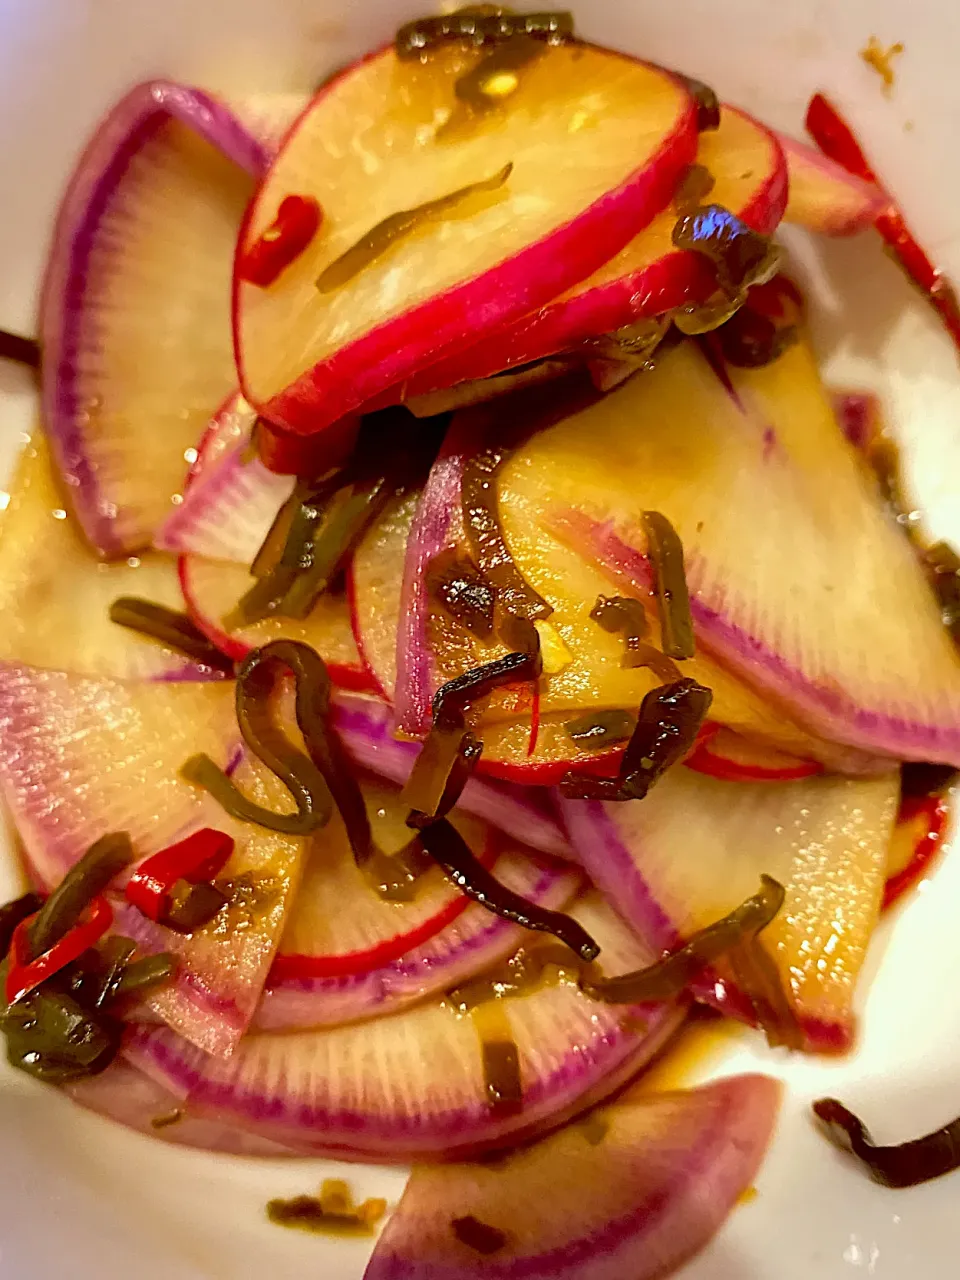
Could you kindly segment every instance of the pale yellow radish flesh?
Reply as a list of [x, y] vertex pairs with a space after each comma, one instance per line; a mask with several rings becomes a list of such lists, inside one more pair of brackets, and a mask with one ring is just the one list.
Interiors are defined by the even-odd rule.
[[784, 783], [721, 782], [680, 766], [665, 776], [641, 803], [603, 805], [563, 800], [563, 813], [581, 863], [625, 918], [659, 946], [669, 948], [725, 915], [756, 890], [761, 874], [771, 875], [787, 889], [783, 908], [760, 937], [775, 960], [806, 1047], [826, 1052], [848, 1049], [854, 1036], [853, 999], [866, 948], [879, 917], [891, 838], [899, 799], [899, 776], [896, 770], [869, 780], [820, 777]]
[[655, 371], [633, 378], [606, 397], [534, 436], [510, 466], [510, 492], [544, 528], [563, 531], [564, 539], [642, 593], [651, 583], [641, 516], [644, 509], [658, 509], [673, 523], [683, 543], [697, 642], [764, 696], [784, 706], [805, 727], [823, 738], [867, 751], [946, 763], [960, 763], [960, 658], [940, 620], [939, 610], [908, 541], [886, 515], [837, 423], [807, 342], [802, 340], [764, 369], [716, 371], [697, 346], [688, 343], [664, 355]]
[[406, 546], [420, 494], [416, 492], [399, 499], [388, 507], [381, 517], [374, 523], [357, 546], [349, 569], [352, 624], [358, 647], [382, 694], [388, 700], [393, 700], [397, 679], [397, 643], [404, 558]]
[[137, 596], [179, 612], [183, 607], [174, 558], [151, 551], [113, 564], [98, 559], [81, 534], [54, 481], [47, 445], [39, 434], [25, 448], [10, 486], [9, 501], [0, 523], [0, 658], [91, 676], [108, 676], [121, 679], [193, 679], [214, 676], [212, 670], [110, 621], [109, 607], [119, 596]]
[[[241, 377], [247, 398], [287, 429], [310, 435], [462, 341], [464, 331], [510, 320], [591, 273], [665, 206], [698, 145], [691, 98], [667, 72], [589, 45], [553, 47], [523, 71], [518, 89], [505, 108], [466, 120], [454, 119], [454, 83], [480, 59], [480, 51], [450, 46], [424, 61], [399, 62], [391, 48], [358, 63], [324, 89], [298, 121], [259, 192], [241, 236], [241, 253], [269, 227], [285, 195], [314, 196], [325, 212], [321, 232], [268, 290], [235, 279], [235, 320]], [[503, 186], [466, 197], [451, 209], [414, 227], [336, 289], [319, 290], [316, 280], [383, 220], [492, 178], [512, 165]]]

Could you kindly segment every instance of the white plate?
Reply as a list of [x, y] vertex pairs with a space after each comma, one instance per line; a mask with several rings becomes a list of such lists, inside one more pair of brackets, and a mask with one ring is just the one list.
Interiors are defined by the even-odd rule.
[[[960, 1110], [960, 1004], [953, 987], [960, 970], [960, 859], [948, 859], [879, 936], [872, 953], [860, 1051], [845, 1062], [796, 1062], [740, 1041], [709, 1065], [713, 1071], [757, 1067], [783, 1075], [788, 1087], [781, 1127], [752, 1202], [737, 1211], [712, 1247], [682, 1273], [686, 1280], [850, 1280], [858, 1272], [891, 1280], [956, 1276], [956, 1176], [905, 1193], [879, 1189], [822, 1143], [809, 1125], [809, 1100], [828, 1091], [861, 1109], [883, 1139], [898, 1140], [943, 1123]], [[138, 79], [160, 73], [218, 88], [305, 88], [327, 69], [388, 36], [421, 6], [380, 0], [22, 0], [0, 0], [0, 324], [32, 331], [36, 288], [57, 196], [80, 144], [109, 101]], [[58, 1096], [9, 1071], [0, 1077], [0, 1275], [5, 1280], [97, 1280], [130, 1272], [142, 1280], [286, 1280], [308, 1274], [335, 1280], [360, 1280], [368, 1251], [361, 1243], [312, 1237], [268, 1226], [262, 1209], [267, 1198], [311, 1191], [333, 1167], [313, 1161], [251, 1163], [168, 1148], [82, 1114]], [[960, 278], [960, 190], [955, 161], [960, 97], [954, 57], [960, 45], [960, 8], [943, 0], [745, 0], [675, 0], [657, 5], [630, 0], [588, 0], [572, 6], [583, 34], [683, 68], [778, 126], [800, 132], [804, 105], [813, 89], [827, 88], [847, 111], [930, 249]], [[791, 241], [815, 288], [818, 338], [834, 382], [881, 388], [891, 420], [907, 440], [918, 501], [938, 533], [960, 542], [960, 373], [955, 352], [871, 241], [812, 245], [797, 236]], [[0, 365], [0, 448], [8, 459], [33, 420], [32, 394], [18, 372]], [[906, 41], [892, 98], [856, 55], [873, 32], [884, 42]], [[347, 1172], [359, 1192], [397, 1198], [402, 1172], [353, 1166]]]

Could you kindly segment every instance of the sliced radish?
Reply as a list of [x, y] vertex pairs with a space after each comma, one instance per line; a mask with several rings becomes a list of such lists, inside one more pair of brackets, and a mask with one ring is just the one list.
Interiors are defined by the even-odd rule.
[[[698, 929], [722, 917], [756, 890], [762, 873], [783, 883], [787, 896], [783, 909], [761, 937], [775, 959], [808, 1049], [833, 1052], [849, 1048], [855, 1031], [852, 1005], [857, 977], [880, 910], [888, 846], [896, 812], [899, 784], [897, 772], [867, 780], [820, 777], [785, 783], [722, 782], [680, 767], [667, 774], [640, 804], [600, 804], [562, 800], [562, 812], [581, 863], [610, 901], [655, 946], [671, 949]], [[737, 995], [708, 982], [703, 993], [714, 1003], [737, 1010]]]
[[904, 797], [888, 852], [882, 909], [887, 910], [907, 894], [931, 866], [942, 850], [948, 827], [949, 810], [942, 796], [928, 795], [916, 797]]
[[[696, 148], [695, 112], [688, 92], [667, 73], [597, 47], [555, 47], [525, 69], [508, 108], [454, 126], [454, 84], [483, 54], [451, 45], [424, 62], [398, 60], [391, 47], [354, 65], [319, 92], [290, 135], [254, 202], [241, 234], [239, 254], [269, 227], [283, 198], [292, 193], [316, 198], [326, 214], [322, 233], [269, 290], [235, 279], [234, 313], [243, 393], [271, 420], [294, 432], [311, 435], [462, 342], [466, 330], [506, 323], [582, 279], [618, 250], [666, 204]], [[335, 289], [321, 291], [316, 281], [337, 259], [386, 219], [509, 171], [509, 178], [493, 193], [473, 196], [393, 243]]]
[[133, 937], [145, 952], [173, 951], [180, 961], [175, 981], [151, 994], [147, 1005], [190, 1041], [209, 1052], [224, 1055], [231, 1052], [252, 1018], [299, 879], [303, 841], [231, 820], [211, 798], [180, 780], [179, 769], [188, 757], [203, 750], [224, 766], [235, 763], [237, 782], [256, 801], [278, 810], [290, 808], [290, 799], [276, 776], [258, 763], [236, 762], [237, 731], [231, 684], [153, 685], [86, 679], [2, 663], [0, 675], [0, 787], [18, 828], [33, 874], [50, 889], [97, 838], [111, 831], [129, 831], [138, 856], [151, 854], [200, 827], [212, 827], [232, 834], [236, 847], [223, 875], [233, 885], [230, 906], [205, 928], [185, 937], [154, 924], [124, 901], [115, 906], [118, 930]]
[[10, 488], [10, 501], [0, 523], [0, 613], [4, 619], [0, 637], [0, 658], [87, 675], [129, 679], [182, 680], [218, 678], [221, 673], [109, 621], [110, 604], [120, 596], [137, 596], [176, 610], [183, 608], [174, 559], [150, 552], [117, 564], [105, 564], [94, 555], [61, 505], [62, 499], [54, 482], [46, 441], [39, 435], [25, 448]]
[[684, 763], [688, 768], [718, 779], [728, 781], [789, 781], [817, 775], [823, 771], [823, 766], [817, 761], [800, 759], [753, 742], [721, 726], [713, 725], [710, 734], [701, 737], [692, 753], [685, 758]]
[[788, 136], [777, 134], [786, 158], [789, 194], [784, 220], [828, 236], [842, 236], [851, 235], [870, 227], [888, 202], [888, 198], [878, 186], [855, 176], [816, 149]]
[[[595, 564], [588, 538], [566, 535], [546, 522], [539, 470], [544, 452], [541, 442], [567, 428], [548, 425], [581, 405], [594, 406], [600, 398], [584, 378], [573, 378], [546, 392], [521, 393], [500, 404], [471, 408], [456, 417], [428, 479], [408, 538], [400, 609], [399, 674], [395, 696], [398, 724], [408, 734], [423, 734], [429, 726], [433, 696], [442, 683], [500, 654], [456, 628], [431, 636], [431, 628], [444, 620], [428, 593], [427, 568], [438, 552], [466, 544], [461, 504], [463, 470], [479, 450], [510, 432], [541, 422], [544, 428], [506, 462], [499, 477], [499, 514], [505, 540], [522, 575], [554, 609], [547, 622], [567, 650], [567, 664], [540, 681], [541, 741], [533, 759], [523, 760], [527, 747], [515, 725], [499, 733], [501, 721], [524, 718], [529, 738], [530, 705], [518, 702], [515, 690], [490, 697], [483, 713], [484, 754], [481, 767], [517, 781], [557, 783], [563, 762], [582, 762], [593, 753], [574, 744], [563, 729], [563, 720], [592, 711], [638, 708], [643, 697], [659, 680], [648, 670], [622, 668], [623, 640], [604, 631], [589, 617], [599, 595], [611, 595], [618, 588], [647, 600], [649, 579], [640, 587], [615, 581], [603, 556]], [[857, 771], [868, 765], [856, 754], [824, 745], [703, 651], [684, 664], [684, 672], [713, 690], [712, 718], [775, 748]], [[494, 746], [490, 728], [498, 724], [498, 746]], [[542, 776], [531, 770], [538, 764], [550, 766]], [[597, 452], [597, 438], [590, 438], [590, 453]]]
[[[404, 387], [404, 398], [422, 395], [568, 350], [581, 342], [693, 301], [703, 301], [715, 287], [715, 280], [702, 255], [674, 248], [671, 237], [678, 215], [674, 208], [663, 212], [612, 259], [567, 292], [417, 374]], [[787, 202], [787, 170], [780, 144], [770, 131], [738, 109], [724, 105], [719, 129], [701, 134], [696, 160], [716, 179], [707, 199], [730, 210], [751, 228], [765, 235], [774, 232]]]
[[94, 841], [110, 831], [128, 831], [138, 852], [147, 853], [161, 848], [197, 827], [218, 827], [225, 815], [214, 802], [178, 778], [179, 768], [190, 755], [203, 751], [225, 766], [238, 739], [231, 682], [149, 684], [85, 678], [4, 661], [0, 667], [0, 786], [36, 875], [45, 886], [56, 884]]
[[186, 553], [248, 566], [252, 563], [278, 512], [293, 490], [293, 478], [270, 473], [251, 451], [248, 441], [242, 440], [212, 464], [206, 464], [202, 473], [193, 479], [181, 503], [164, 522], [155, 536], [154, 545], [161, 550], [182, 554]]
[[333, 683], [342, 688], [360, 691], [376, 691], [377, 685], [362, 658], [355, 643], [347, 602], [342, 595], [323, 594], [308, 617], [301, 621], [274, 617], [227, 632], [223, 621], [255, 581], [243, 565], [188, 556], [179, 557], [180, 584], [188, 612], [195, 624], [220, 651], [240, 662], [252, 649], [279, 638], [299, 640], [316, 650], [324, 660]]
[[[451, 988], [510, 956], [524, 943], [525, 931], [494, 916], [468, 899], [438, 872], [428, 874], [412, 903], [384, 902], [357, 868], [341, 823], [334, 822], [313, 842], [296, 905], [288, 921], [257, 1018], [257, 1026], [266, 1030], [287, 1030], [328, 1025], [391, 1012], [428, 995]], [[483, 823], [460, 816], [456, 821], [471, 847], [489, 862], [496, 877], [530, 901], [559, 910], [573, 898], [580, 884], [578, 873], [553, 863], [536, 862]], [[378, 847], [388, 853], [403, 847], [411, 836], [404, 820], [410, 807], [401, 803], [398, 790], [364, 780], [363, 787]]]
[[779, 1082], [759, 1074], [727, 1078], [691, 1091], [657, 1094], [632, 1102], [618, 1103], [596, 1112], [588, 1126], [571, 1126], [492, 1165], [473, 1164], [417, 1168], [378, 1241], [363, 1280], [630, 1280], [659, 1280], [704, 1248], [753, 1181], [774, 1131], [782, 1090]]
[[[521, 843], [540, 852], [561, 857], [570, 857], [570, 846], [547, 801], [538, 793], [490, 783], [475, 777], [468, 781], [458, 803], [462, 810], [489, 823]], [[378, 701], [341, 694], [334, 699], [334, 724], [349, 754], [362, 767], [397, 784], [405, 783], [420, 749], [418, 744], [397, 739], [393, 731], [393, 714], [389, 707]]]
[[389, 507], [367, 532], [356, 548], [349, 571], [349, 589], [352, 627], [358, 648], [382, 695], [390, 702], [394, 699], [397, 683], [397, 652], [405, 559], [411, 531], [420, 501], [420, 492], [414, 492], [399, 499]]
[[[439, 1000], [393, 1015], [320, 1031], [248, 1036], [228, 1062], [209, 1058], [164, 1028], [140, 1028], [130, 1040], [132, 1062], [187, 1100], [192, 1113], [214, 1117], [286, 1144], [392, 1161], [467, 1155], [558, 1123], [609, 1094], [645, 1064], [683, 1020], [682, 1005], [607, 1006], [596, 1003], [572, 984], [547, 985], [504, 1004], [519, 1056], [524, 1103], [518, 1114], [503, 1115], [489, 1103], [476, 1026]], [[647, 962], [651, 954], [595, 897], [587, 897], [573, 912], [601, 945], [604, 972], [617, 973]]]
[[251, 408], [239, 393], [234, 390], [220, 406], [204, 428], [196, 448], [186, 456], [193, 458], [184, 488], [187, 493], [191, 485], [223, 458], [236, 444], [250, 439], [256, 416]]
[[248, 133], [258, 140], [265, 153], [264, 169], [276, 157], [287, 134], [309, 103], [309, 95], [293, 92], [262, 92], [242, 95], [222, 94], [216, 95], [227, 107]]
[[[651, 576], [639, 514], [648, 507], [666, 514], [683, 540], [695, 628], [702, 647], [766, 697], [782, 705], [813, 734], [863, 751], [943, 763], [960, 763], [960, 657], [941, 621], [939, 609], [909, 543], [882, 510], [854, 452], [841, 435], [808, 344], [802, 339], [766, 368], [716, 370], [692, 343], [665, 354], [656, 368], [538, 435], [510, 462], [501, 479], [501, 508], [526, 507], [527, 524], [510, 538], [514, 556], [529, 575], [538, 549], [520, 556], [518, 541], [524, 530], [565, 528], [567, 540], [640, 593], [650, 590]], [[784, 750], [819, 759], [817, 751], [782, 743]], [[716, 711], [717, 693], [712, 717], [739, 727]]]
[[121, 556], [146, 546], [183, 486], [186, 451], [192, 449], [206, 420], [235, 384], [230, 345], [229, 284], [236, 231], [267, 153], [222, 104], [202, 93], [157, 80], [134, 88], [103, 122], [79, 161], [58, 215], [41, 301], [44, 420], [73, 506], [90, 542], [106, 556]]
[[233, 1155], [267, 1157], [278, 1157], [299, 1154], [279, 1145], [240, 1130], [188, 1115], [173, 1094], [122, 1059], [118, 1057], [104, 1073], [63, 1086], [63, 1092], [83, 1108], [148, 1136], [176, 1145], [182, 1145]]
[[572, 361], [564, 359], [544, 359], [524, 368], [460, 383], [444, 389], [404, 398], [404, 403], [416, 417], [426, 417], [467, 407], [493, 399], [528, 386], [545, 383], [571, 372]]

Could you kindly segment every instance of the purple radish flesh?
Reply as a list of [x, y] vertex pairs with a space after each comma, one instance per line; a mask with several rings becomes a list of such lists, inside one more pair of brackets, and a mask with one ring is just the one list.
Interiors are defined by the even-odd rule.
[[415, 1168], [399, 1205], [383, 1231], [363, 1280], [620, 1280], [655, 1280], [671, 1273], [709, 1242], [755, 1177], [773, 1133], [780, 1100], [780, 1084], [762, 1075], [743, 1075], [693, 1089], [622, 1101], [593, 1113], [587, 1119], [495, 1163]]
[[203, 93], [158, 80], [134, 88], [103, 121], [79, 161], [60, 208], [43, 288], [40, 325], [44, 421], [72, 504], [89, 541], [106, 557], [124, 556], [147, 545], [183, 486], [186, 451], [193, 448], [209, 415], [235, 385], [229, 303], [233, 253], [239, 222], [268, 154], [223, 105]]
[[[565, 1120], [613, 1092], [650, 1060], [684, 1019], [684, 1005], [602, 1006], [562, 981], [506, 1001], [504, 1010], [518, 1051], [523, 1094], [520, 1110], [508, 1115], [490, 1106], [476, 1026], [440, 1000], [424, 1003], [399, 1013], [335, 1028], [279, 1035], [267, 1034], [246, 1036], [230, 1060], [212, 1059], [164, 1028], [139, 1028], [130, 1039], [131, 1061], [187, 1101], [191, 1111], [234, 1124], [286, 1145], [399, 1162], [409, 1158], [443, 1158], [476, 1153]], [[650, 962], [653, 954], [592, 894], [571, 910], [602, 947], [603, 971], [614, 975]]]
[[[722, 917], [753, 892], [762, 873], [783, 883], [787, 896], [780, 914], [761, 934], [761, 942], [775, 960], [807, 1049], [834, 1052], [849, 1048], [855, 1032], [853, 1005], [857, 978], [880, 911], [888, 850], [897, 808], [899, 781], [897, 772], [863, 780], [821, 776], [784, 783], [723, 782], [681, 767], [667, 774], [641, 803], [613, 804], [561, 800], [561, 808], [580, 863], [617, 910], [657, 948], [674, 949], [697, 930]], [[748, 1008], [736, 986], [705, 975], [697, 994], [731, 1013], [742, 1014]]]

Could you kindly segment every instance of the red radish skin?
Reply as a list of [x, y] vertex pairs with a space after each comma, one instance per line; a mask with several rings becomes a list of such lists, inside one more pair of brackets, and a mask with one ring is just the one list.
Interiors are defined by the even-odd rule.
[[686, 767], [714, 778], [727, 781], [790, 781], [811, 777], [823, 772], [823, 766], [818, 762], [794, 758], [761, 744], [757, 744], [719, 725], [710, 725], [712, 732], [702, 735], [693, 751], [683, 760]]
[[[782, 783], [725, 783], [679, 767], [662, 778], [640, 805], [624, 805], [561, 801], [561, 811], [580, 863], [611, 903], [652, 945], [671, 950], [696, 931], [726, 914], [756, 890], [763, 873], [782, 882], [788, 895], [782, 911], [762, 936], [776, 962], [808, 1051], [832, 1053], [850, 1048], [856, 1030], [852, 1010], [856, 979], [880, 911], [888, 847], [897, 805], [898, 776], [895, 772], [869, 780], [820, 777]], [[734, 985], [708, 975], [694, 988], [700, 997], [737, 1016], [744, 1016], [743, 996]]]
[[55, 481], [45, 438], [39, 435], [25, 447], [9, 487], [9, 502], [0, 522], [0, 612], [4, 622], [0, 637], [0, 659], [89, 676], [137, 680], [172, 681], [221, 679], [222, 673], [110, 621], [109, 606], [120, 596], [139, 596], [178, 611], [183, 608], [174, 558], [150, 552], [117, 564], [105, 564], [94, 554], [73, 521], [61, 506], [62, 498]]
[[783, 221], [802, 226], [811, 231], [833, 237], [853, 235], [870, 227], [888, 202], [888, 197], [877, 185], [854, 175], [833, 160], [806, 144], [782, 134], [777, 134], [786, 159], [789, 195]]
[[[947, 805], [941, 796], [907, 797], [902, 804], [892, 842], [881, 910], [887, 911], [904, 897], [932, 867], [942, 850], [948, 827], [949, 813]], [[896, 857], [901, 850], [905, 850], [905, 859]]]
[[[415, 1168], [400, 1203], [382, 1231], [363, 1280], [618, 1280], [660, 1280], [703, 1249], [751, 1186], [773, 1134], [783, 1086], [767, 1076], [734, 1076], [687, 1092], [662, 1093], [605, 1107], [592, 1117], [590, 1127], [573, 1125], [488, 1167], [480, 1164]], [[502, 1233], [503, 1245], [491, 1253], [477, 1251], [455, 1233], [453, 1223], [469, 1218]]]
[[133, 88], [101, 124], [78, 163], [59, 210], [40, 304], [40, 337], [44, 352], [42, 384], [43, 419], [72, 504], [90, 542], [103, 556], [124, 556], [147, 545], [183, 482], [185, 451], [194, 446], [202, 423], [235, 382], [230, 359], [229, 297], [230, 247], [256, 177], [265, 165], [267, 153], [222, 104], [205, 94], [162, 80]]
[[359, 652], [353, 637], [346, 601], [340, 596], [324, 596], [304, 621], [273, 618], [228, 632], [224, 628], [222, 620], [254, 581], [241, 565], [208, 560], [195, 556], [181, 556], [178, 561], [178, 575], [187, 612], [198, 629], [225, 655], [239, 662], [254, 648], [278, 638], [296, 639], [308, 644], [324, 658], [332, 683], [340, 688], [356, 692], [378, 692], [377, 685]]
[[[624, 384], [605, 399], [532, 438], [500, 478], [501, 509], [506, 484], [524, 497], [537, 528], [566, 528], [570, 542], [617, 576], [633, 578], [639, 591], [649, 582], [645, 538], [635, 516], [644, 506], [655, 506], [671, 520], [683, 541], [695, 631], [703, 650], [820, 739], [862, 753], [951, 764], [960, 761], [960, 657], [942, 625], [938, 606], [907, 540], [882, 509], [857, 457], [842, 437], [808, 345], [803, 339], [764, 369], [722, 369], [733, 395], [691, 343], [666, 353], [654, 371]], [[631, 430], [639, 415], [650, 424], [642, 434]], [[802, 748], [796, 753], [830, 761], [817, 750]], [[511, 533], [513, 556], [530, 575]], [[846, 566], [857, 564], [856, 591]], [[602, 432], [607, 447], [598, 452], [595, 441]]]
[[[533, 850], [566, 859], [572, 854], [569, 843], [543, 793], [488, 781], [474, 776], [467, 782], [459, 802], [460, 809], [487, 822]], [[337, 694], [333, 702], [334, 724], [348, 752], [357, 765], [397, 784], [405, 784], [420, 748], [418, 743], [396, 739], [393, 732], [393, 713], [387, 705], [374, 699]]]
[[[191, 1114], [213, 1117], [287, 1145], [388, 1162], [467, 1157], [559, 1124], [616, 1091], [658, 1051], [683, 1020], [684, 1006], [602, 1006], [572, 986], [560, 983], [508, 1001], [504, 1011], [518, 1047], [524, 1102], [519, 1114], [500, 1115], [489, 1105], [475, 1025], [438, 1001], [423, 1003], [399, 1013], [320, 1031], [246, 1037], [230, 1061], [210, 1059], [162, 1027], [134, 1030], [129, 1047], [132, 1063], [188, 1101]], [[648, 962], [653, 955], [591, 895], [572, 910], [602, 946], [605, 971], [615, 974]]]
[[[665, 206], [697, 146], [695, 111], [689, 95], [665, 73], [608, 52], [582, 45], [556, 48], [526, 71], [507, 116], [474, 122], [467, 137], [428, 151], [416, 130], [450, 105], [453, 80], [480, 56], [467, 50], [446, 49], [428, 65], [398, 63], [392, 48], [375, 53], [343, 73], [318, 94], [293, 130], [244, 221], [237, 250], [240, 255], [274, 217], [278, 195], [292, 189], [315, 196], [330, 216], [331, 234], [321, 236], [269, 292], [258, 291], [234, 277], [234, 315], [237, 361], [245, 394], [273, 423], [295, 433], [312, 435], [459, 344], [466, 329], [508, 322], [590, 274]], [[326, 300], [313, 289], [320, 272], [383, 217], [494, 174], [509, 160], [515, 168], [499, 199], [469, 218], [443, 223], [446, 256], [440, 261], [427, 236], [412, 236], [391, 250], [387, 265], [373, 264]], [[380, 153], [375, 177], [364, 170], [348, 137], [340, 137], [364, 111], [374, 117], [364, 136], [365, 154]], [[563, 172], [567, 187], [558, 187], [556, 204], [523, 205], [521, 200]], [[579, 110], [592, 118], [590, 132], [559, 127]], [[529, 116], [529, 104], [554, 99], [551, 113]], [[377, 296], [387, 272], [393, 282], [389, 303]], [[308, 351], [307, 363], [290, 363], [284, 352]], [[544, 120], [557, 121], [557, 137], [543, 132]], [[343, 337], [332, 318], [342, 312], [347, 321]], [[486, 242], [492, 247], [477, 260], [476, 248], [465, 249]], [[389, 146], [381, 146], [381, 134], [389, 129]], [[579, 154], [590, 157], [591, 165], [578, 165]]]
[[[404, 399], [425, 395], [558, 353], [617, 329], [693, 301], [703, 301], [716, 286], [702, 255], [674, 249], [670, 236], [678, 214], [672, 209], [663, 212], [615, 257], [565, 293], [409, 378], [402, 390]], [[751, 228], [763, 234], [773, 234], [787, 204], [787, 168], [779, 142], [767, 128], [737, 109], [724, 105], [719, 130], [701, 135], [697, 158], [718, 180], [708, 198], [729, 208]]]

